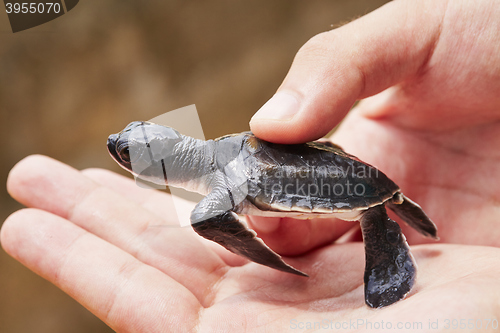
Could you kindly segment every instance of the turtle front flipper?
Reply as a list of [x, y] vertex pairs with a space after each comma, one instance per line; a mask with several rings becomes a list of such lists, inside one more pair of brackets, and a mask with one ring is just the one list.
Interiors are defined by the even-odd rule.
[[365, 303], [371, 307], [376, 308], [384, 307], [391, 304], [405, 297], [413, 286], [416, 274], [416, 266], [405, 238], [398, 224], [389, 218], [383, 205], [379, 205], [368, 209], [363, 215], [360, 221], [365, 248], [366, 262], [364, 277], [365, 291]]
[[388, 207], [410, 226], [423, 235], [437, 240], [438, 239], [436, 226], [425, 213], [418, 204], [414, 202], [398, 191], [392, 199], [387, 202]]
[[[239, 219], [235, 213], [229, 210], [221, 212], [220, 207], [213, 206], [218, 204], [224, 206], [231, 205], [233, 201], [219, 200], [226, 197], [220, 190], [218, 194], [210, 194], [201, 201], [194, 209], [191, 216], [191, 221], [193, 229], [200, 235], [205, 238], [218, 243], [230, 251], [257, 263], [282, 271], [302, 276], [309, 276], [285, 263], [280, 256], [269, 248], [260, 238], [256, 237], [256, 233], [252, 230], [248, 229]], [[227, 192], [229, 199], [232, 199], [231, 192]], [[214, 197], [218, 197], [219, 201], [213, 201]]]

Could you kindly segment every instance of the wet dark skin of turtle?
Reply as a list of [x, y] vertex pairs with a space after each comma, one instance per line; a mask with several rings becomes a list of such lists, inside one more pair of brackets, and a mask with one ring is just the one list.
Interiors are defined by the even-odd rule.
[[378, 308], [393, 304], [407, 295], [415, 282], [416, 266], [400, 226], [386, 215], [386, 206], [392, 210], [404, 221], [425, 236], [437, 239], [437, 228], [419, 206], [402, 194], [398, 186], [379, 170], [346, 153], [339, 147], [330, 143], [316, 142], [294, 145], [273, 144], [259, 139], [249, 132], [225, 136], [215, 140], [203, 141], [184, 136], [172, 128], [146, 122], [132, 122], [122, 132], [109, 136], [107, 144], [109, 153], [121, 166], [142, 180], [156, 184], [180, 187], [203, 194], [205, 198], [197, 204], [191, 215], [191, 225], [198, 234], [223, 246], [227, 249], [254, 262], [286, 272], [302, 276], [308, 275], [287, 264], [259, 238], [240, 221], [237, 214], [269, 216], [289, 216], [301, 218], [316, 217], [335, 217], [346, 220], [360, 220], [366, 256], [364, 279], [365, 302], [369, 307]]

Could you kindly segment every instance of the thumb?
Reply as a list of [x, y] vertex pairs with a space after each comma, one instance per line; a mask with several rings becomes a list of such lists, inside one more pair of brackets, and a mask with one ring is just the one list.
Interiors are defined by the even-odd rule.
[[430, 57], [439, 35], [441, 22], [446, 8], [446, 1], [394, 1], [365, 16], [337, 29], [317, 35], [311, 39], [299, 50], [285, 79], [274, 96], [255, 114], [250, 123], [251, 130], [262, 139], [278, 143], [299, 143], [313, 140], [325, 135], [342, 120], [355, 101], [378, 93], [395, 84], [414, 78]]

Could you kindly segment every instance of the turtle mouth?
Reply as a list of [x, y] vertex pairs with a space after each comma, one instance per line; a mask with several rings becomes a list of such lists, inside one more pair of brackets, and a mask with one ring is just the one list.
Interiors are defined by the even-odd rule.
[[107, 142], [107, 148], [109, 153], [116, 162], [125, 169], [130, 171], [131, 169], [130, 161], [128, 161], [124, 160], [120, 154], [118, 154], [117, 147], [120, 136], [119, 134], [113, 134], [108, 137]]
[[107, 142], [107, 147], [108, 151], [113, 158], [114, 160], [118, 162], [120, 160], [118, 155], [116, 151], [116, 146], [119, 136], [118, 134], [112, 134], [108, 137]]

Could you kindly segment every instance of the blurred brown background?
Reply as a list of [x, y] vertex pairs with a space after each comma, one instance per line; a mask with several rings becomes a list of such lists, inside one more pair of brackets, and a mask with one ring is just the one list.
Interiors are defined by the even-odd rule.
[[[371, 11], [387, 1], [380, 0], [297, 1], [293, 0], [255, 1], [176, 1], [84, 0], [67, 14], [49, 23], [15, 34], [11, 32], [6, 13], [0, 13], [0, 136], [2, 144], [0, 176], [4, 184], [11, 167], [23, 157], [35, 153], [46, 154], [78, 168], [100, 167], [122, 172], [108, 155], [105, 145], [107, 136], [120, 130], [130, 121], [149, 119], [168, 111], [191, 104], [196, 104], [206, 137], [213, 138], [229, 133], [247, 130], [250, 117], [275, 91], [286, 74], [296, 52], [313, 35], [330, 29]], [[77, 303], [49, 283], [39, 278], [0, 250], [0, 332], [110, 332], [109, 328]], [[2, 188], [0, 200], [0, 222], [20, 206]]]

